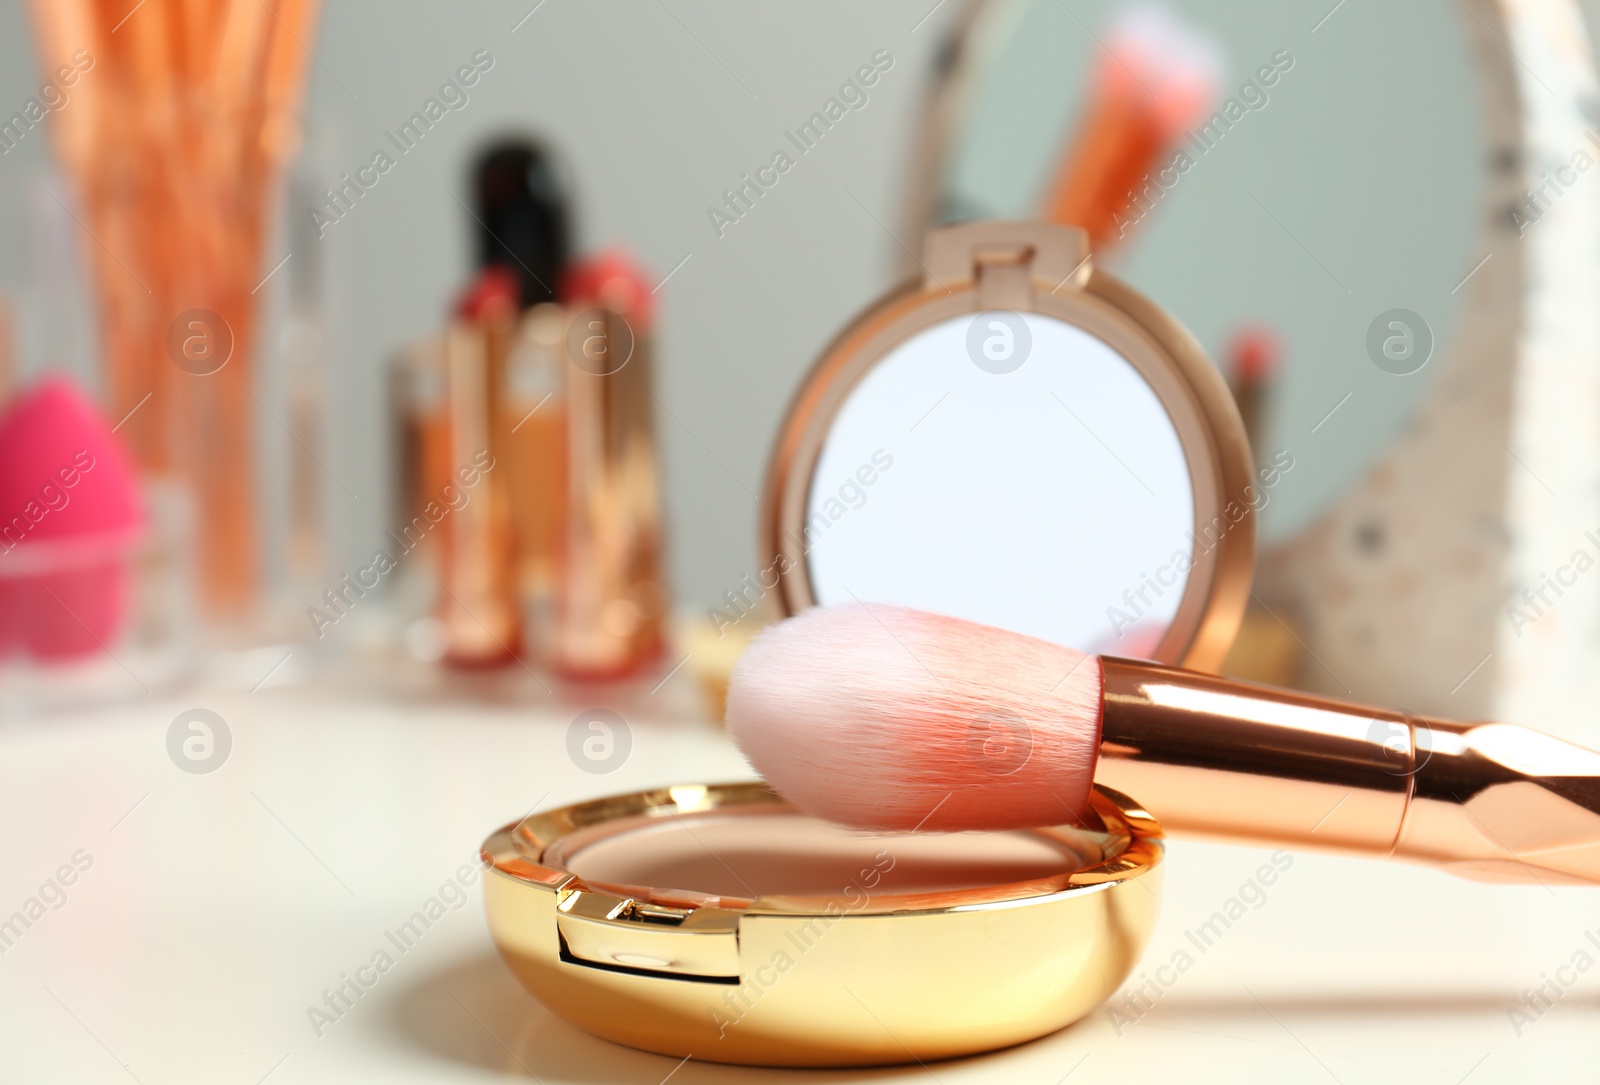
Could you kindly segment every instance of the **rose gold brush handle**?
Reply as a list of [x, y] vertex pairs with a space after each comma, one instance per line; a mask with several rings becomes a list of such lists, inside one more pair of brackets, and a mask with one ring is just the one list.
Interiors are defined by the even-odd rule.
[[1351, 851], [1427, 862], [1478, 881], [1600, 885], [1600, 755], [1514, 724], [1461, 724], [1414, 717], [1142, 662], [1104, 657], [1104, 714], [1096, 782], [1138, 796], [1169, 831]]

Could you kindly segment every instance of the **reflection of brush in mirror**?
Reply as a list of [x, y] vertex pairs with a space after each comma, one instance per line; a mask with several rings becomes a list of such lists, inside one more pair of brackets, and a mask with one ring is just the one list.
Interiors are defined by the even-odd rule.
[[1098, 252], [1121, 239], [1123, 230], [1119, 221], [1130, 202], [1130, 194], [1180, 136], [1210, 111], [1217, 97], [1222, 65], [1219, 46], [1206, 34], [1188, 25], [1164, 6], [1136, 6], [1120, 15], [1103, 38], [1104, 46], [1094, 60], [1088, 108], [1047, 186], [1042, 202], [1042, 217], [1066, 225], [1080, 225], [1088, 231], [1092, 247]]

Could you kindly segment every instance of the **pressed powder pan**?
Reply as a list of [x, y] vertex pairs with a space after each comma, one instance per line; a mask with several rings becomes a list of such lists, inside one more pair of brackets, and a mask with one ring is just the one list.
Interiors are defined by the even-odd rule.
[[[891, 292], [844, 328], [801, 385], [775, 443], [763, 503], [761, 585], [788, 615], [820, 603], [891, 603], [967, 618], [1091, 651], [1211, 668], [1227, 654], [1248, 594], [1255, 508], [1275, 482], [1252, 472], [1247, 440], [1225, 384], [1189, 334], [1159, 307], [1093, 265], [1082, 231], [1047, 224], [986, 222], [930, 232], [921, 261], [926, 277]], [[1132, 798], [1097, 787], [1085, 826], [996, 834], [869, 836], [803, 818], [761, 784], [678, 787], [579, 804], [505, 828], [485, 842], [487, 908], [497, 946], [523, 983], [555, 1012], [601, 1037], [680, 1058], [796, 1067], [899, 1063], [971, 1054], [1036, 1038], [1081, 1018], [1122, 985], [1143, 950], [1159, 902], [1160, 829]]]
[[1040, 881], [1102, 861], [1099, 848], [1086, 848], [1077, 840], [1027, 833], [969, 834], [954, 836], [917, 836], [859, 833], [828, 824], [778, 806], [699, 815], [691, 822], [647, 818], [641, 823], [610, 823], [605, 834], [578, 848], [567, 846], [572, 837], [554, 844], [546, 852], [546, 860], [565, 867], [593, 887], [630, 893], [641, 887], [695, 887], [699, 892], [726, 900], [841, 894], [853, 900], [880, 887], [903, 895], [973, 890], [1001, 884]]
[[760, 784], [675, 787], [570, 806], [505, 827], [485, 841], [483, 853], [498, 875], [484, 880], [490, 924], [497, 946], [520, 980], [555, 1013], [601, 1037], [659, 1053], [708, 1061], [793, 1066], [865, 1065], [951, 1057], [1018, 1043], [1055, 1030], [1081, 1017], [1114, 991], [1142, 951], [1158, 910], [1161, 846], [1158, 826], [1126, 797], [1098, 788], [1082, 828], [945, 836], [854, 833], [808, 819]]

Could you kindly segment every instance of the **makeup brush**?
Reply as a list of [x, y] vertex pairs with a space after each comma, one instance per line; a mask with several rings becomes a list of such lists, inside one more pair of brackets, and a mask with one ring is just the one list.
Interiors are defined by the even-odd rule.
[[1011, 632], [889, 605], [814, 608], [765, 631], [737, 663], [728, 694], [727, 726], [748, 759], [780, 792], [810, 814], [847, 825], [878, 830], [992, 830], [1075, 822], [1094, 782], [1133, 796], [1171, 832], [1346, 851], [1432, 863], [1459, 875], [1485, 881], [1600, 884], [1600, 755], [1509, 723], [1460, 724], [1351, 705], [1151, 663], [1094, 656]]

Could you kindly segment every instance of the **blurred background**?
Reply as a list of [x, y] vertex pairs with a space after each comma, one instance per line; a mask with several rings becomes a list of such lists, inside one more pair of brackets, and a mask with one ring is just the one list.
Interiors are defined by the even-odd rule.
[[[715, 676], [774, 605], [743, 587], [766, 563], [756, 523], [779, 422], [806, 369], [839, 326], [892, 285], [919, 273], [920, 236], [928, 226], [974, 218], [1049, 218], [1089, 227], [1098, 261], [1173, 312], [1233, 385], [1260, 463], [1290, 464], [1258, 516], [1255, 618], [1230, 669], [1251, 676], [1441, 710], [1507, 711], [1505, 675], [1527, 664], [1501, 643], [1522, 628], [1507, 606], [1537, 585], [1587, 503], [1534, 529], [1514, 512], [1518, 467], [1554, 494], [1519, 434], [1574, 432], [1528, 425], [1562, 383], [1513, 376], [1527, 344], [1559, 340], [1574, 359], [1589, 348], [1536, 314], [1593, 263], [1579, 242], [1587, 197], [1564, 197], [1593, 110], [1586, 24], [1566, 4], [1530, 14], [1525, 33], [1498, 8], [1429, 1], [1393, 11], [1343, 2], [1323, 12], [1251, 4], [951, 1], [908, 7], [774, 9], [759, 17], [655, 2], [602, 10], [554, 2], [466, 11], [306, 2], [119, 10], [100, 3], [0, 7], [0, 373], [13, 401], [11, 440], [35, 449], [5, 495], [23, 552], [0, 583], [15, 632], [1, 642], [18, 714], [197, 678], [244, 686], [263, 661], [290, 659], [273, 681], [299, 681], [337, 659], [436, 661], [585, 680], [643, 677], [680, 659]], [[72, 425], [96, 428], [130, 476], [101, 472], [72, 512], [16, 521], [34, 495], [26, 480], [77, 451]], [[1448, 594], [1461, 629], [1418, 664], [1395, 655]], [[501, 464], [470, 514], [473, 486], [457, 476], [478, 452]], [[1477, 456], [1473, 485], [1434, 487], [1439, 467]], [[608, 358], [594, 374], [571, 371], [571, 349], [597, 349]], [[1482, 662], [1485, 679], [1458, 697], [1459, 676]], [[760, 613], [730, 640], [728, 615]]]
[[[510, 134], [532, 135], [558, 152], [567, 170], [575, 242], [584, 251], [624, 242], [657, 279], [678, 268], [661, 294], [659, 392], [668, 408], [658, 419], [671, 528], [671, 576], [679, 597], [708, 604], [755, 566], [755, 503], [766, 453], [786, 401], [811, 359], [843, 320], [891, 283], [896, 242], [871, 216], [890, 220], [905, 178], [905, 158], [942, 12], [912, 37], [906, 10], [796, 7], [753, 14], [716, 9], [669, 11], [653, 2], [603, 10], [552, 0], [519, 27], [529, 5], [325, 5], [312, 46], [325, 62], [308, 64], [303, 148], [289, 170], [317, 195], [386, 147], [401, 160], [351, 215], [328, 230], [312, 257], [322, 262], [327, 316], [326, 463], [355, 494], [333, 482], [325, 502], [332, 568], [364, 565], [397, 515], [388, 502], [396, 468], [387, 452], [387, 370], [397, 351], [440, 330], [475, 263], [469, 202], [471, 158], [491, 139]], [[0, 159], [0, 280], [18, 312], [18, 366], [24, 378], [60, 364], [98, 392], [104, 384], [77, 226], [45, 187], [71, 198], [43, 130]], [[758, 212], [719, 239], [705, 210], [760, 163], [874, 51], [887, 47], [898, 60], [866, 108], [770, 195]], [[385, 140], [480, 49], [495, 59], [463, 107], [406, 156]], [[32, 28], [22, 4], [2, 7], [5, 91], [19, 109], [41, 82]], [[265, 289], [259, 393], [283, 417], [284, 376], [270, 356], [296, 257]], [[253, 421], [262, 449], [259, 478], [266, 498], [282, 495], [289, 438], [262, 406]], [[263, 276], [291, 246], [288, 219], [304, 219], [309, 201], [279, 207]]]
[[[263, 286], [253, 422], [261, 502], [283, 508], [291, 447], [282, 344], [292, 278], [314, 263], [325, 322], [322, 456], [330, 475], [322, 503], [329, 568], [359, 567], [397, 521], [389, 424], [389, 365], [400, 350], [436, 332], [474, 266], [469, 161], [489, 140], [510, 134], [534, 136], [560, 155], [570, 188], [574, 241], [583, 251], [623, 242], [664, 285], [658, 336], [662, 479], [670, 517], [669, 580], [683, 606], [712, 605], [755, 564], [755, 500], [776, 423], [802, 372], [844, 319], [897, 279], [914, 129], [938, 51], [961, 7], [953, 0], [929, 14], [903, 5], [786, 7], [755, 14], [652, 3], [596, 8], [552, 2], [533, 12], [501, 2], [456, 12], [437, 5], [330, 3], [313, 28], [302, 145], [288, 164], [288, 196], [274, 200], [261, 275], [291, 250], [312, 198], [387, 148], [399, 162], [374, 190]], [[1224, 42], [1224, 85], [1242, 81], [1273, 52], [1292, 45], [1296, 65], [1266, 108], [1166, 198], [1118, 269], [1180, 316], [1216, 358], [1239, 323], [1271, 320], [1289, 332], [1282, 426], [1310, 428], [1353, 378], [1379, 383], [1346, 333], [1393, 295], [1448, 329], [1460, 297], [1416, 281], [1429, 260], [1456, 268], [1474, 241], [1455, 227], [1478, 214], [1483, 141], [1461, 7], [1440, 0], [1393, 11], [1353, 2], [1308, 39], [1302, 10], [1258, 2], [1175, 6]], [[53, 116], [0, 159], [0, 286], [11, 309], [18, 381], [59, 367], [100, 398], [107, 386], [72, 186], [51, 153]], [[1035, 195], [1037, 164], [1056, 153], [1082, 103], [1086, 63], [1110, 4], [1030, 7], [1022, 57], [980, 103], [982, 133], [957, 167], [961, 187], [987, 189], [988, 214], [1021, 214]], [[876, 49], [893, 54], [894, 67], [870, 92], [870, 102], [721, 238], [706, 217], [728, 187], [760, 164]], [[1406, 416], [1407, 398], [1363, 399], [1344, 421], [1351, 448], [1305, 460], [1261, 525], [1270, 540], [1302, 527], [1338, 486], [1349, 484]], [[23, 5], [0, 5], [0, 113], [21, 108], [45, 79]], [[385, 139], [481, 49], [495, 64], [411, 154], [401, 156]], [[1331, 265], [1356, 298], [1340, 313], [1334, 284], [1244, 189], [1247, 185]], [[285, 577], [285, 516], [262, 516], [262, 564], [269, 585]], [[1379, 259], [1337, 228], [1349, 215], [1389, 242]], [[1041, 109], [1012, 109], [1042, 85], [1056, 92]], [[1002, 150], [1026, 148], [1024, 169]]]
[[[439, 331], [475, 266], [470, 163], [489, 140], [515, 135], [538, 139], [560, 160], [576, 253], [622, 244], [659, 281], [656, 421], [668, 535], [666, 575], [678, 607], [700, 612], [756, 567], [756, 497], [776, 424], [803, 371], [841, 323], [904, 273], [915, 133], [939, 51], [961, 18], [962, 4], [783, 7], [752, 13], [650, 2], [596, 8], [550, 1], [530, 13], [520, 5], [329, 4], [308, 32], [303, 144], [284, 166], [287, 195], [269, 197], [259, 275], [296, 253], [261, 289], [251, 412], [262, 574], [268, 588], [284, 591], [291, 464], [289, 324], [297, 275], [315, 283], [323, 381], [312, 443], [326, 466], [319, 502], [328, 571], [362, 567], [400, 516], [390, 429], [390, 368], [399, 352]], [[1242, 325], [1268, 325], [1285, 359], [1270, 427], [1304, 433], [1348, 390], [1340, 439], [1303, 456], [1260, 525], [1268, 542], [1303, 528], [1402, 427], [1418, 396], [1367, 364], [1359, 346], [1372, 315], [1399, 306], [1423, 313], [1446, 344], [1463, 297], [1449, 292], [1477, 258], [1473, 232], [1485, 212], [1480, 97], [1460, 6], [1440, 0], [1393, 10], [1352, 2], [1310, 36], [1304, 10], [1260, 2], [1173, 6], [1217, 42], [1218, 85], [1230, 92], [1282, 48], [1295, 58], [1270, 100], [1163, 199], [1111, 265], [1179, 316], [1218, 359]], [[54, 114], [0, 158], [0, 287], [10, 308], [16, 381], [60, 368], [108, 408], [101, 342], [72, 182], [52, 153]], [[968, 214], [1023, 215], [1083, 106], [1092, 52], [1113, 11], [1111, 4], [1023, 5], [1003, 68], [978, 92], [950, 186]], [[877, 49], [895, 62], [856, 111], [741, 221], [717, 231], [707, 213]], [[0, 4], [0, 114], [22, 108], [44, 80], [27, 11]], [[311, 202], [385, 148], [398, 162], [324, 238], [304, 231]], [[494, 64], [409, 155], [386, 139], [481, 50]]]

